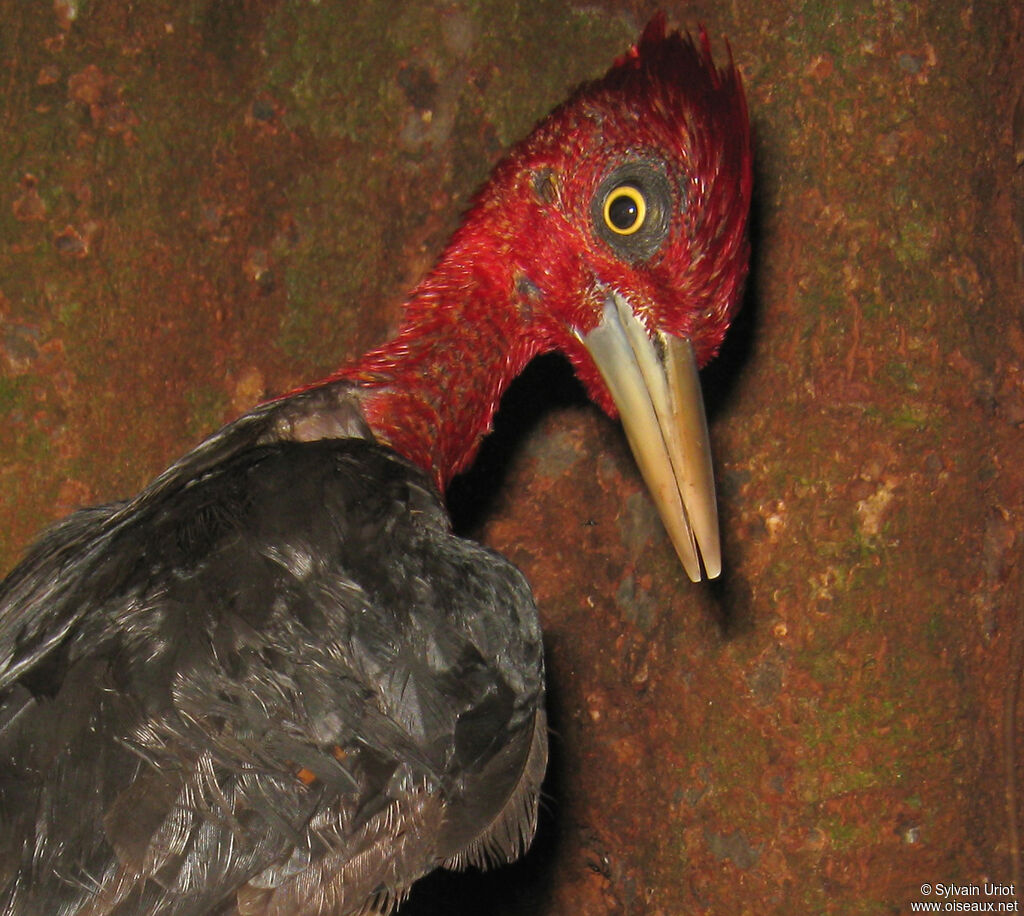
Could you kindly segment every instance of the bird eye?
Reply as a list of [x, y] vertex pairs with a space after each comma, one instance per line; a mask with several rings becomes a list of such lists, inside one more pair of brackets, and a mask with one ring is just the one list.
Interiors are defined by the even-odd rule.
[[644, 261], [654, 256], [666, 239], [675, 214], [684, 202], [668, 179], [664, 164], [654, 156], [650, 158], [627, 160], [611, 170], [600, 183], [591, 201], [592, 228], [595, 236], [609, 246], [619, 257], [628, 262]]
[[644, 224], [647, 213], [646, 200], [641, 190], [631, 184], [624, 184], [613, 189], [605, 199], [603, 210], [604, 222], [611, 231], [624, 236], [631, 235], [639, 230]]

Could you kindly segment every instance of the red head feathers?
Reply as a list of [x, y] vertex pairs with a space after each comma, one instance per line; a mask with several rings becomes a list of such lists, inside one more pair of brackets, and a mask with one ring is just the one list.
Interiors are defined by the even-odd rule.
[[717, 69], [703, 31], [699, 43], [667, 29], [660, 14], [604, 77], [581, 86], [498, 165], [435, 268], [411, 294], [399, 336], [340, 374], [360, 384], [367, 419], [380, 437], [434, 472], [442, 485], [470, 460], [508, 382], [539, 352], [556, 349], [566, 353], [592, 397], [612, 416], [621, 415], [640, 465], [691, 577], [700, 576], [699, 553], [709, 574], [718, 574], [717, 528], [708, 446], [695, 370], [717, 352], [738, 303], [747, 265], [746, 225], [752, 184], [750, 132], [740, 76], [732, 63]]

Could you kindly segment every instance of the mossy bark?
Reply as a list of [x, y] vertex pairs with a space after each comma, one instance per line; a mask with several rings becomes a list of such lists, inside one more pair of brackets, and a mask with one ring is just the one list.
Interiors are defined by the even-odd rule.
[[[1020, 668], [1024, 653], [1024, 324], [1024, 15], [1017, 3], [763, 2], [717, 6], [666, 3], [670, 20], [727, 37], [745, 76], [758, 139], [754, 267], [745, 309], [718, 363], [704, 374], [718, 468], [727, 571], [719, 584], [692, 586], [678, 566], [616, 427], [583, 402], [563, 364], [544, 359], [513, 390], [479, 466], [453, 492], [461, 524], [520, 564], [534, 585], [546, 624], [555, 751], [542, 834], [527, 861], [500, 874], [433, 879], [413, 896], [408, 912], [552, 914], [906, 912], [924, 884], [1020, 884]], [[51, 6], [0, 0], [0, 506], [0, 563], [8, 569], [39, 526], [79, 505], [131, 493], [204, 434], [261, 399], [323, 374], [390, 333], [404, 290], [433, 259], [489, 164], [577, 82], [601, 72], [653, 11], [645, 4], [467, 3], [342, 3], [58, 1]]]

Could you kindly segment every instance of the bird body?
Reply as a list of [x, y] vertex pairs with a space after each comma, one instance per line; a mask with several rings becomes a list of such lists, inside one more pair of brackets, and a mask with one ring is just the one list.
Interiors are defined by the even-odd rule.
[[[2, 650], [9, 663], [0, 732], [3, 821], [0, 862], [22, 868], [3, 899], [5, 913], [213, 913], [238, 886], [241, 913], [361, 913], [368, 905], [386, 910], [417, 876], [441, 863], [455, 867], [514, 859], [532, 836], [546, 755], [541, 634], [535, 606], [523, 576], [499, 555], [453, 534], [437, 490], [427, 475], [391, 450], [352, 432], [304, 441], [276, 437], [306, 420], [310, 406], [331, 401], [337, 418], [345, 382], [267, 405], [221, 431], [128, 502], [78, 512], [51, 531], [5, 583], [4, 598], [46, 611], [3, 628]], [[25, 862], [22, 838], [35, 835], [38, 844]], [[82, 818], [82, 804], [102, 819]]]
[[352, 916], [392, 910], [417, 878], [438, 866], [486, 865], [518, 857], [532, 839], [547, 752], [541, 631], [534, 600], [521, 574], [499, 555], [453, 534], [439, 493], [473, 457], [508, 382], [540, 351], [565, 351], [597, 404], [621, 419], [689, 574], [716, 571], [717, 536], [696, 367], [717, 349], [738, 299], [746, 263], [745, 225], [750, 191], [749, 133], [738, 74], [715, 69], [708, 48], [667, 32], [660, 16], [604, 79], [582, 87], [499, 165], [436, 266], [410, 295], [397, 336], [328, 379], [256, 408], [210, 437], [130, 500], [77, 512], [44, 535], [0, 587], [0, 914], [211, 914]]

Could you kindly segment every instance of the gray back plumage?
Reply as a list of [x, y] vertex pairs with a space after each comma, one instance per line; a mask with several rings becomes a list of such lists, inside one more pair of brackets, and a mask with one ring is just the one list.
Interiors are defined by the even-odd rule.
[[0, 913], [7, 914], [269, 914], [353, 914], [393, 908], [414, 880], [433, 868], [514, 859], [533, 834], [546, 753], [541, 639], [534, 603], [521, 574], [500, 556], [453, 535], [437, 492], [417, 468], [360, 434], [357, 414], [337, 410], [338, 391], [318, 391], [260, 409], [213, 437], [131, 501], [79, 512], [50, 531], [0, 587]]

